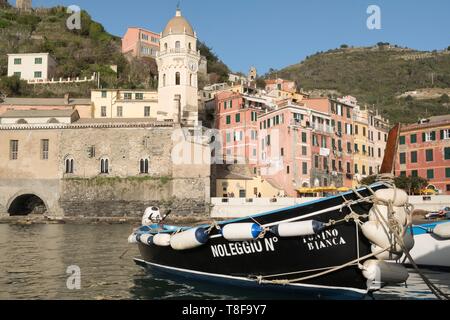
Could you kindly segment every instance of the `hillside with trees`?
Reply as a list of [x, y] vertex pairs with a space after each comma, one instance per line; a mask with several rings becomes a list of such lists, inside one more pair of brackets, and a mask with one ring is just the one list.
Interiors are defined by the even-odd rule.
[[[7, 53], [22, 53], [49, 52], [58, 62], [55, 79], [63, 78], [90, 77], [95, 73], [100, 73], [100, 86], [109, 88], [152, 89], [157, 89], [157, 67], [155, 59], [147, 58], [133, 58], [127, 59], [121, 52], [121, 38], [108, 33], [101, 24], [93, 20], [86, 11], [81, 11], [81, 30], [69, 30], [66, 26], [66, 20], [70, 15], [65, 7], [60, 6], [46, 9], [37, 9], [30, 12], [21, 12], [10, 6], [0, 9], [0, 84], [0, 91], [7, 95], [24, 96], [61, 96], [61, 92], [70, 92], [74, 97], [79, 96], [89, 97], [90, 88], [97, 88], [97, 83], [90, 83], [67, 85], [30, 85], [13, 77], [7, 79]], [[212, 51], [206, 44], [200, 43], [198, 48], [208, 61], [208, 72], [217, 74], [219, 79], [224, 79], [228, 73], [228, 68]], [[117, 66], [117, 74], [110, 66]]]
[[421, 118], [449, 113], [450, 106], [445, 95], [432, 99], [416, 99], [410, 95], [403, 98], [396, 97], [406, 92], [422, 88], [450, 88], [450, 48], [442, 51], [424, 52], [390, 45], [386, 43], [380, 43], [376, 46], [365, 48], [352, 48], [344, 44], [340, 49], [330, 50], [326, 52], [320, 52], [308, 57], [301, 63], [289, 66], [280, 70], [272, 70], [264, 77], [269, 78], [280, 77], [293, 80], [304, 90], [321, 90], [325, 92], [338, 92], [342, 95], [352, 95], [358, 98], [362, 105], [377, 106], [385, 116], [393, 122], [414, 122]]

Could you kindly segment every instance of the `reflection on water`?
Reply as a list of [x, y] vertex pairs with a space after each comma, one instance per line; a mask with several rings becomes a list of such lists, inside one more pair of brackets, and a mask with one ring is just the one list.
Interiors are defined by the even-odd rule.
[[[0, 225], [0, 299], [232, 299], [317, 299], [317, 296], [301, 296], [297, 293], [284, 293], [270, 291], [218, 286], [202, 282], [195, 282], [172, 278], [167, 280], [162, 274], [150, 273], [135, 265], [131, 258], [139, 255], [137, 248], [127, 244], [127, 238], [133, 228], [128, 225], [42, 225], [24, 226]], [[434, 298], [417, 274], [412, 273], [407, 288], [386, 288], [374, 295], [375, 299], [430, 299]], [[81, 290], [67, 290], [66, 281], [70, 275], [66, 273], [67, 268], [73, 265], [79, 266], [81, 270]], [[432, 281], [448, 292], [450, 288], [450, 274], [430, 271], [425, 271]]]

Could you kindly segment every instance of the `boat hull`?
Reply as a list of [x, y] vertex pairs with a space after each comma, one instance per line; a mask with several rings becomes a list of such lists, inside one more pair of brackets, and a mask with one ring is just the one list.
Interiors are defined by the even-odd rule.
[[[259, 280], [288, 280], [287, 286], [298, 288], [342, 292], [358, 295], [363, 295], [368, 292], [367, 281], [356, 264], [308, 279], [296, 280], [330, 270], [371, 253], [371, 243], [359, 232], [355, 222], [342, 222], [314, 236], [284, 238], [280, 238], [269, 232], [262, 239], [246, 242], [230, 242], [223, 238], [217, 230], [213, 231], [207, 244], [194, 249], [178, 251], [171, 248], [138, 243], [143, 262], [148, 265], [174, 273], [179, 273], [198, 278], [239, 281], [261, 286]], [[332, 220], [340, 220], [351, 211], [347, 208], [334, 208], [341, 205], [347, 199], [358, 199], [354, 193], [348, 193], [345, 197], [339, 196], [243, 219], [224, 222], [221, 226], [232, 223], [256, 222], [262, 225], [268, 225], [291, 220], [305, 220], [312, 219], [326, 223]], [[368, 213], [373, 204], [364, 202], [352, 207], [355, 212], [362, 215]], [[359, 190], [364, 195], [369, 195], [368, 190]]]
[[427, 268], [450, 269], [450, 239], [446, 240], [439, 237], [428, 231], [432, 231], [436, 227], [437, 223], [428, 224], [414, 227], [414, 234], [415, 246], [410, 252], [413, 259], [418, 266]]

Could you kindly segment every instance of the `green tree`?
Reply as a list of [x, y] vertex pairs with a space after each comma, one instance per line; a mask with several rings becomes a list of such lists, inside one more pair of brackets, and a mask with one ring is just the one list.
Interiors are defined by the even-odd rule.
[[0, 92], [9, 96], [17, 96], [25, 94], [27, 91], [28, 84], [17, 76], [15, 76], [9, 77], [5, 76], [0, 78]]
[[414, 98], [410, 95], [408, 95], [405, 99], [406, 102], [409, 103], [413, 102], [414, 100]]
[[449, 103], [450, 101], [450, 99], [448, 95], [446, 94], [444, 94], [440, 97], [439, 102], [439, 103], [443, 104], [445, 103]]
[[402, 176], [395, 178], [395, 183], [396, 187], [402, 189], [406, 191], [411, 195], [418, 194], [420, 193], [420, 190], [424, 189], [428, 184], [428, 180], [425, 179], [420, 177], [411, 177]]
[[262, 89], [264, 89], [266, 85], [264, 77], [257, 77], [256, 82], [256, 84], [257, 88]]

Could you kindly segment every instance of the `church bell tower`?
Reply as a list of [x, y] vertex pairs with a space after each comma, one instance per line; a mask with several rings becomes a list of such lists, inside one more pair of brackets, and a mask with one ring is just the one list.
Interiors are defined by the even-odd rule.
[[158, 99], [158, 104], [172, 116], [174, 122], [190, 126], [198, 123], [198, 71], [200, 59], [200, 54], [197, 50], [197, 37], [190, 23], [183, 17], [179, 8], [177, 8], [175, 17], [170, 20], [162, 33], [160, 41], [160, 51], [157, 60], [159, 76]]

